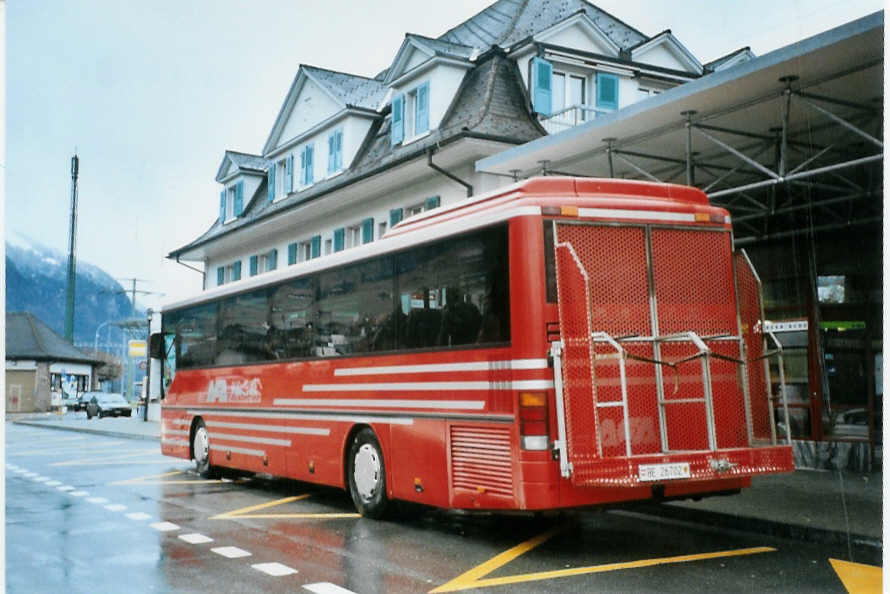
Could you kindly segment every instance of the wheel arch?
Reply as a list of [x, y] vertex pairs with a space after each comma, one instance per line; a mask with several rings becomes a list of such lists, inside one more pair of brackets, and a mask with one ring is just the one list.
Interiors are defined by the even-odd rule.
[[191, 422], [189, 433], [189, 459], [192, 460], [195, 458], [193, 449], [194, 445], [194, 435], [196, 430], [199, 423], [205, 423], [202, 417], [198, 415], [194, 417]]

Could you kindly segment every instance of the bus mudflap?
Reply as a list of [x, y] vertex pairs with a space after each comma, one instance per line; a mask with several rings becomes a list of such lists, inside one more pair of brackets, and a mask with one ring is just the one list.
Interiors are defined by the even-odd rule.
[[759, 281], [744, 254], [732, 254], [730, 233], [662, 227], [601, 225], [561, 222], [555, 224], [554, 243], [561, 339], [550, 352], [555, 361], [558, 437], [561, 472], [577, 486], [634, 486], [680, 480], [703, 481], [793, 470], [791, 449], [786, 437], [777, 433], [773, 410], [782, 410], [783, 389], [773, 402], [767, 358], [777, 353], [765, 349]]

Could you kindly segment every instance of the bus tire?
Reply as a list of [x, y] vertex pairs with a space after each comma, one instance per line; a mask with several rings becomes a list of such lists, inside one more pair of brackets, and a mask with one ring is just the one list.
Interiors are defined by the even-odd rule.
[[204, 478], [216, 478], [216, 474], [215, 469], [210, 466], [209, 455], [209, 435], [203, 420], [198, 419], [192, 433], [192, 442], [191, 446], [193, 459], [195, 460], [196, 470], [199, 475]]
[[388, 500], [386, 494], [386, 477], [384, 461], [380, 444], [373, 430], [367, 427], [360, 430], [355, 436], [350, 445], [347, 460], [347, 478], [350, 495], [358, 512], [363, 516], [375, 519], [383, 518], [388, 508]]

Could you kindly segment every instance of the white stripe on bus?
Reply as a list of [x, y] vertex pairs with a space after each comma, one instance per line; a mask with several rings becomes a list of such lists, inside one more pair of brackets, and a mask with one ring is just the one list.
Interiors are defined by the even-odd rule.
[[306, 384], [301, 387], [304, 392], [324, 392], [365, 391], [369, 392], [384, 391], [509, 391], [522, 390], [553, 389], [553, 380], [519, 380], [517, 381], [463, 381], [441, 382], [408, 382], [386, 383], [326, 384]]
[[220, 421], [208, 421], [208, 427], [221, 427], [237, 429], [245, 429], [268, 432], [289, 433], [311, 435], [326, 436], [330, 435], [330, 428], [294, 427], [270, 425], [241, 423], [235, 423]]
[[578, 217], [581, 217], [638, 220], [657, 220], [668, 221], [695, 222], [695, 213], [687, 213], [639, 210], [619, 209], [587, 208], [578, 208]]
[[184, 446], [187, 447], [190, 445], [187, 441], [180, 440], [166, 439], [161, 438], [162, 443], [166, 445]]
[[270, 438], [246, 436], [229, 434], [225, 433], [214, 432], [210, 434], [211, 438], [215, 438], [225, 440], [240, 441], [270, 445], [274, 445], [290, 447], [292, 445], [290, 440]]
[[217, 445], [211, 444], [209, 449], [217, 451], [237, 453], [241, 454], [264, 457], [266, 453], [262, 450], [257, 450], [224, 445]]
[[413, 425], [415, 419], [398, 417], [378, 417], [351, 415], [326, 415], [307, 413], [274, 412], [268, 413], [247, 411], [241, 412], [235, 412], [213, 409], [189, 409], [186, 414], [193, 415], [206, 415], [228, 417], [263, 418], [268, 419], [293, 419], [319, 421], [341, 421], [357, 423], [386, 423], [404, 425]]
[[547, 359], [520, 359], [516, 360], [492, 361], [480, 361], [457, 363], [405, 365], [369, 367], [343, 368], [335, 369], [334, 376], [380, 375], [420, 373], [432, 373], [472, 371], [517, 370], [544, 369], [548, 367]]
[[187, 430], [162, 429], [162, 435], [189, 435], [189, 431]]
[[431, 400], [382, 400], [360, 399], [301, 399], [277, 398], [273, 400], [273, 405], [308, 406], [323, 406], [352, 407], [367, 406], [385, 408], [405, 408], [463, 410], [482, 410], [485, 405], [485, 401], [453, 401]]

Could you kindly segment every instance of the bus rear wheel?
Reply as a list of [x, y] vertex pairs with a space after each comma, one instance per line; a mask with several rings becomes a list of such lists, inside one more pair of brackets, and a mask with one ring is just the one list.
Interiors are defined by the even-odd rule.
[[210, 466], [209, 457], [209, 435], [203, 420], [198, 419], [192, 435], [192, 453], [196, 466], [196, 470], [201, 477], [206, 478], [215, 478], [215, 470]]
[[384, 517], [388, 506], [386, 491], [385, 467], [380, 444], [373, 431], [369, 428], [364, 428], [356, 434], [350, 446], [347, 461], [347, 476], [349, 491], [356, 508], [362, 515], [370, 518], [377, 519]]

